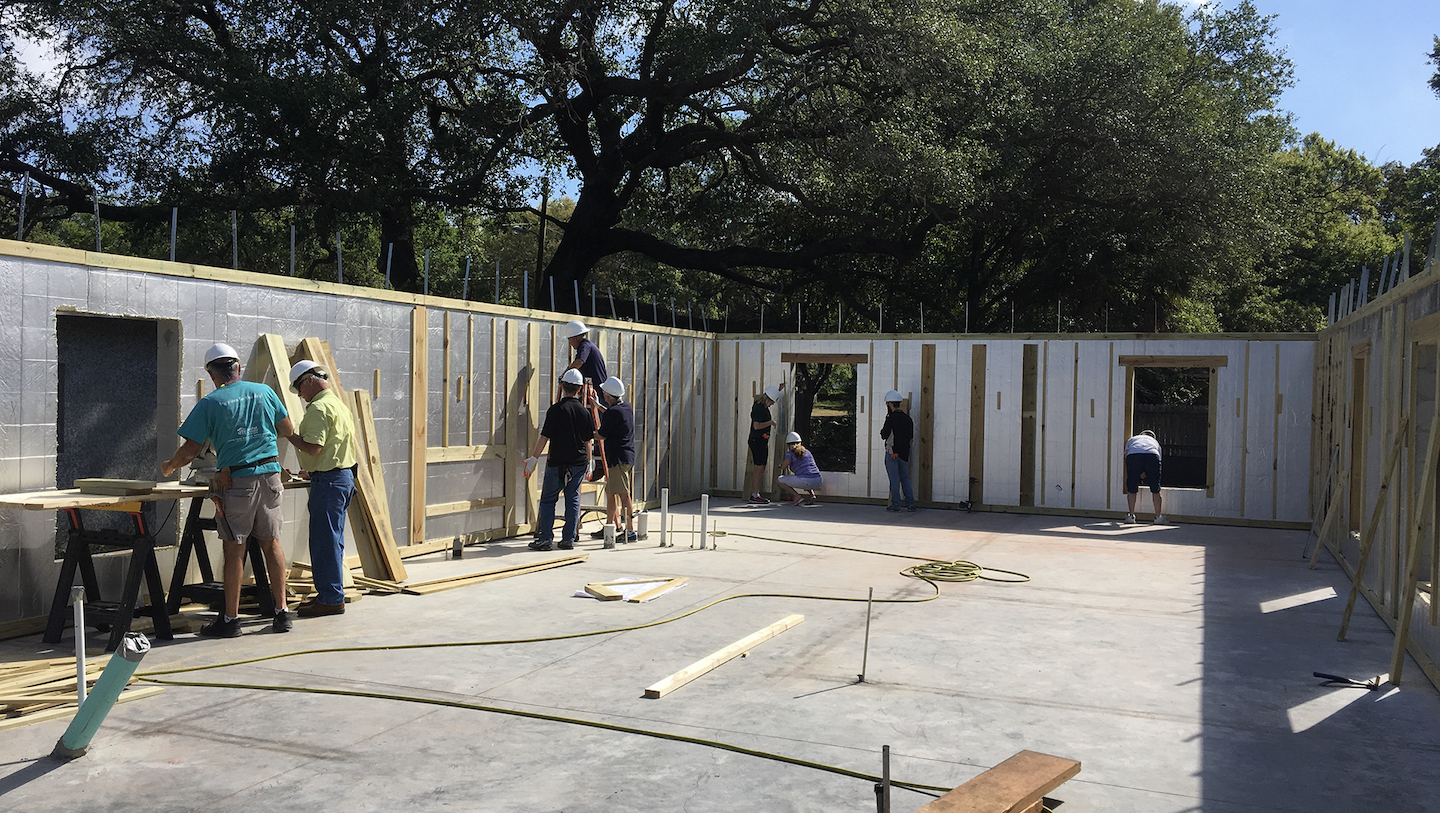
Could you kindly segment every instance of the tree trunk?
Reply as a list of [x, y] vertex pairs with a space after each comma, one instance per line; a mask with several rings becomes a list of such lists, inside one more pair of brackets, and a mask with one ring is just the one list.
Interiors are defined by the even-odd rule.
[[[611, 188], [602, 183], [586, 183], [581, 190], [574, 209], [564, 227], [563, 235], [546, 268], [546, 276], [553, 278], [556, 292], [556, 309], [563, 312], [575, 309], [573, 289], [576, 283], [582, 284], [599, 260], [610, 253], [609, 230], [618, 223], [623, 205]], [[548, 304], [548, 290], [545, 294]]]
[[414, 241], [414, 218], [409, 206], [384, 207], [380, 213], [380, 251], [376, 268], [385, 277], [388, 261], [391, 284], [397, 290], [419, 292], [423, 291], [423, 282], [417, 262]]

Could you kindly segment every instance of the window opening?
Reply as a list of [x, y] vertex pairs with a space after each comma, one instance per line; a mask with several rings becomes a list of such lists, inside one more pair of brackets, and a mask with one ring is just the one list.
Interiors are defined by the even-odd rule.
[[856, 468], [857, 446], [856, 438], [857, 416], [857, 363], [795, 363], [795, 414], [791, 426], [804, 440], [805, 447], [813, 454], [820, 471], [854, 472]]
[[1162, 484], [1168, 488], [1206, 488], [1210, 481], [1209, 461], [1210, 391], [1211, 376], [1208, 368], [1138, 367], [1135, 368], [1132, 435], [1148, 429], [1154, 432], [1162, 450]]

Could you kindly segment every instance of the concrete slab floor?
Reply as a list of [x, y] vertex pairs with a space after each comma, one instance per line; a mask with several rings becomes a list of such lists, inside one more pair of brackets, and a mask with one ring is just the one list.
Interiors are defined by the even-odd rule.
[[[1363, 678], [1386, 670], [1394, 636], [1362, 600], [1345, 644], [1334, 641], [1348, 584], [1331, 560], [1307, 570], [1301, 533], [1211, 526], [1125, 527], [1097, 520], [938, 511], [896, 515], [868, 505], [752, 508], [717, 499], [711, 513], [720, 530], [980, 564], [1028, 573], [1031, 583], [945, 583], [934, 601], [930, 586], [898, 574], [911, 560], [728, 535], [716, 551], [692, 549], [689, 533], [664, 549], [653, 539], [608, 551], [585, 539], [586, 563], [425, 596], [368, 596], [340, 617], [299, 621], [289, 635], [273, 635], [257, 620], [239, 640], [213, 641], [186, 635], [152, 650], [141, 671], [207, 664], [313, 648], [510, 639], [609, 629], [662, 619], [741, 593], [786, 593], [906, 601], [874, 605], [866, 683], [860, 684], [865, 603], [774, 596], [727, 601], [673, 623], [632, 631], [537, 643], [313, 654], [177, 675], [181, 679], [358, 690], [466, 702], [713, 740], [878, 775], [882, 745], [890, 745], [895, 779], [953, 787], [1025, 748], [1081, 760], [1083, 772], [1053, 793], [1066, 813], [1090, 811], [1245, 811], [1440, 810], [1440, 698], [1411, 660], [1402, 686], [1376, 692], [1320, 686], [1314, 670]], [[872, 782], [698, 745], [563, 723], [401, 701], [227, 688], [172, 687], [161, 696], [116, 706], [85, 757], [66, 764], [45, 757], [65, 728], [63, 719], [0, 733], [0, 809], [17, 811], [486, 810], [872, 811]], [[793, 612], [806, 621], [660, 700], [642, 699], [642, 688]], [[417, 580], [545, 557], [514, 540], [471, 548], [460, 562], [430, 556], [406, 563]], [[584, 583], [633, 576], [689, 576], [688, 585], [643, 605], [571, 597]], [[61, 654], [29, 638], [4, 644], [0, 659]], [[928, 797], [896, 788], [892, 810], [916, 810]], [[676, 507], [674, 526], [688, 531], [698, 502]]]

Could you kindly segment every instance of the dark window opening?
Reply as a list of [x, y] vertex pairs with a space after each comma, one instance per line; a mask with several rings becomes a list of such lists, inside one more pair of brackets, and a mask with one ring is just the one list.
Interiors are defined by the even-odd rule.
[[1133, 435], [1147, 429], [1154, 432], [1162, 448], [1162, 485], [1171, 488], [1207, 488], [1209, 481], [1210, 369], [1204, 368], [1136, 367], [1134, 384]]

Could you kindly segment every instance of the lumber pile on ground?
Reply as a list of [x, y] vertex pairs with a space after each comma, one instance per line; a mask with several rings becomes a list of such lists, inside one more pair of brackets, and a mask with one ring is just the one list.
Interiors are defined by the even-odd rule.
[[[77, 711], [77, 678], [75, 658], [53, 659], [0, 663], [0, 731], [32, 723], [71, 716]], [[92, 686], [111, 657], [107, 655], [86, 660], [87, 689]], [[117, 703], [155, 695], [165, 690], [157, 687], [128, 688], [122, 692]]]

